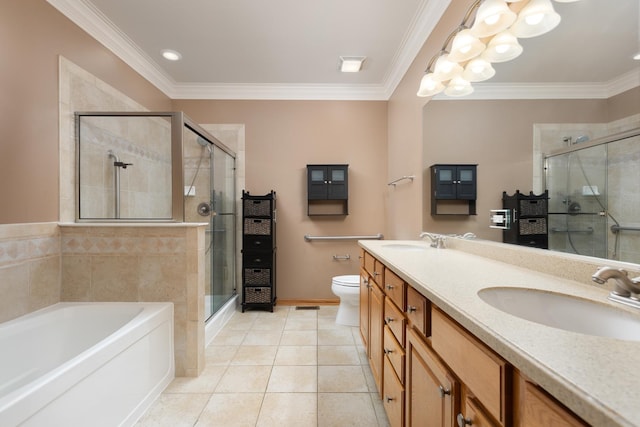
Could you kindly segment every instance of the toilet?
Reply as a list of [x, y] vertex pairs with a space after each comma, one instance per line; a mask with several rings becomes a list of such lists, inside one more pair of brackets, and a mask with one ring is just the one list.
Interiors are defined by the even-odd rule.
[[341, 276], [336, 276], [332, 278], [332, 292], [340, 298], [340, 302], [335, 323], [348, 326], [359, 326], [359, 295], [360, 275], [343, 275]]

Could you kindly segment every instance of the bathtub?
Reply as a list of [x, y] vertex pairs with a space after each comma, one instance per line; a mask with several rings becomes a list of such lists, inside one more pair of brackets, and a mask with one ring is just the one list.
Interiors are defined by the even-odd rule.
[[127, 426], [133, 424], [175, 376], [173, 342], [173, 305], [169, 303], [59, 303], [16, 319], [0, 324], [0, 426]]

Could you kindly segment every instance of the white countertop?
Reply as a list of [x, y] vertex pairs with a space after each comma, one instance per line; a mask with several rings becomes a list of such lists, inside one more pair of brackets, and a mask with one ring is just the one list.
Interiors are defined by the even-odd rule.
[[[513, 265], [454, 249], [433, 249], [427, 242], [419, 241], [360, 240], [359, 244], [523, 373], [541, 386], [590, 424], [597, 426], [640, 426], [640, 342], [587, 335], [541, 325], [504, 313], [481, 300], [476, 293], [486, 287], [505, 286], [532, 288], [569, 294], [595, 300], [638, 315], [638, 310], [621, 306], [607, 300], [608, 290], [602, 288]], [[392, 243], [419, 245], [426, 247], [423, 251], [395, 249], [388, 245]], [[519, 256], [536, 256], [536, 252], [524, 247]], [[519, 246], [503, 245], [509, 250], [520, 251]], [[539, 251], [545, 258], [550, 256], [549, 251]]]

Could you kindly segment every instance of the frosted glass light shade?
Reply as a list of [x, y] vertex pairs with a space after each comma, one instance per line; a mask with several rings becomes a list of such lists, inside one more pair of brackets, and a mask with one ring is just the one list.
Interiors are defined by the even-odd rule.
[[464, 29], [457, 33], [453, 40], [449, 57], [450, 60], [458, 62], [464, 62], [481, 54], [485, 50], [485, 45], [472, 33], [470, 29]]
[[567, 3], [580, 1], [578, 0], [555, 0], [556, 2], [563, 3]]
[[538, 36], [550, 31], [560, 23], [561, 19], [560, 15], [556, 13], [550, 0], [531, 0], [520, 12], [516, 21], [510, 29], [515, 36], [521, 38], [526, 38]]
[[444, 90], [444, 86], [441, 81], [436, 78], [433, 73], [428, 73], [423, 76], [421, 81], [417, 96], [422, 97], [434, 96]]
[[485, 0], [477, 10], [474, 23], [471, 29], [472, 33], [478, 37], [488, 37], [496, 34], [510, 27], [517, 20], [517, 15], [510, 9], [504, 0]]
[[460, 74], [463, 70], [462, 66], [460, 66], [457, 62], [449, 60], [449, 54], [442, 54], [437, 60], [435, 64], [433, 73], [437, 79], [441, 81], [445, 81], [450, 79], [454, 76]]
[[469, 81], [458, 75], [451, 79], [451, 80], [444, 91], [445, 94], [449, 96], [456, 97], [464, 96], [473, 93], [474, 90]]
[[489, 79], [495, 75], [495, 69], [491, 65], [491, 63], [482, 58], [475, 58], [470, 61], [466, 64], [465, 68], [462, 74], [462, 78], [470, 82], [477, 82], [484, 81]]
[[523, 52], [523, 48], [519, 43], [516, 37], [509, 31], [503, 31], [492, 38], [489, 42], [486, 49], [482, 54], [482, 58], [493, 63], [505, 62], [516, 58]]

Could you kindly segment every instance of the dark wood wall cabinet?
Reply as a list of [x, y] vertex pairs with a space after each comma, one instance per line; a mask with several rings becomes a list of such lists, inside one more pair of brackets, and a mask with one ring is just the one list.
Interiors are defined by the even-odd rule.
[[242, 196], [243, 214], [242, 282], [243, 286], [242, 301], [242, 313], [247, 308], [269, 309], [273, 313], [273, 308], [276, 303], [276, 218], [275, 214], [276, 198], [275, 190], [264, 196], [253, 196], [243, 190]]
[[431, 215], [476, 215], [477, 183], [477, 165], [473, 164], [435, 164], [430, 167], [431, 171]]
[[330, 215], [348, 215], [348, 164], [311, 164], [307, 166], [307, 180], [308, 208], [307, 212], [309, 216]]

